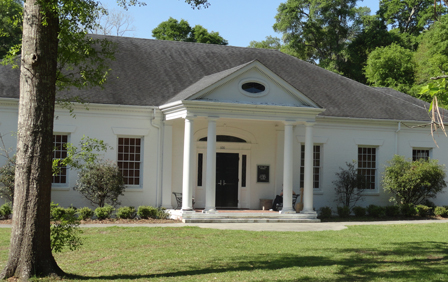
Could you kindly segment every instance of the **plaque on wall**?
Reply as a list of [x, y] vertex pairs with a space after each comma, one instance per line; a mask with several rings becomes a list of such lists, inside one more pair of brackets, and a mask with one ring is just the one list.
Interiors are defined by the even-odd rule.
[[258, 165], [257, 168], [257, 182], [265, 182], [263, 183], [269, 182], [269, 165]]

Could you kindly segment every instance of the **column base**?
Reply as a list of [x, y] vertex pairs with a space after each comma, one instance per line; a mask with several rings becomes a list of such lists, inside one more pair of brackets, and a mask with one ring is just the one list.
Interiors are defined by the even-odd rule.
[[281, 214], [294, 214], [297, 212], [293, 209], [291, 208], [287, 208], [286, 209], [282, 209], [282, 210], [278, 212]]
[[304, 214], [317, 214], [316, 211], [312, 210], [303, 210], [299, 213]]
[[218, 213], [216, 209], [214, 208], [205, 208], [202, 212], [202, 213], [209, 214], [214, 214]]
[[182, 209], [181, 212], [183, 214], [194, 214], [195, 212], [195, 210], [191, 209]]

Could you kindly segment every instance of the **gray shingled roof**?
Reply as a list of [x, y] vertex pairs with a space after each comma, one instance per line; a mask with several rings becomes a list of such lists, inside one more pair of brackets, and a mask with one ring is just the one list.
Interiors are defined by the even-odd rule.
[[[274, 50], [179, 42], [109, 36], [108, 39], [117, 43], [116, 61], [111, 63], [111, 72], [104, 89], [72, 90], [68, 95], [77, 95], [92, 103], [132, 105], [157, 106], [180, 99], [186, 98], [196, 90], [220, 79], [251, 62], [257, 60], [284, 80], [317, 104], [326, 109], [320, 116], [378, 119], [411, 120], [428, 120], [427, 103], [391, 89], [375, 88], [367, 86], [293, 57]], [[0, 97], [18, 98], [18, 70], [13, 70], [8, 66], [0, 66]]]

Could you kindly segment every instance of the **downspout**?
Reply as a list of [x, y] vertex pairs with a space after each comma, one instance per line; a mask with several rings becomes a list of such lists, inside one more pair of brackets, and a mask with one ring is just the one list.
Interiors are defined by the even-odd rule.
[[401, 120], [398, 124], [398, 128], [395, 132], [395, 155], [398, 155], [398, 133], [401, 129]]
[[162, 179], [163, 157], [163, 126], [162, 127], [154, 122], [156, 118], [156, 108], [154, 108], [152, 117], [150, 121], [151, 125], [155, 128], [158, 129], [158, 134], [157, 155], [157, 166], [156, 187], [156, 207], [159, 207], [159, 189], [161, 194], [162, 193], [161, 188], [162, 190]]

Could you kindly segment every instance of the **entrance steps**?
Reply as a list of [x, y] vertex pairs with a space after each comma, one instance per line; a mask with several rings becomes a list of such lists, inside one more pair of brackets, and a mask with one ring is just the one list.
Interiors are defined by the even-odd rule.
[[169, 210], [172, 218], [181, 220], [185, 223], [315, 223], [320, 222], [316, 214], [303, 214], [299, 213], [285, 214], [281, 214], [277, 212], [261, 211], [247, 211], [243, 210], [230, 212], [226, 210], [222, 210], [212, 214], [199, 212], [183, 212], [179, 210]]

